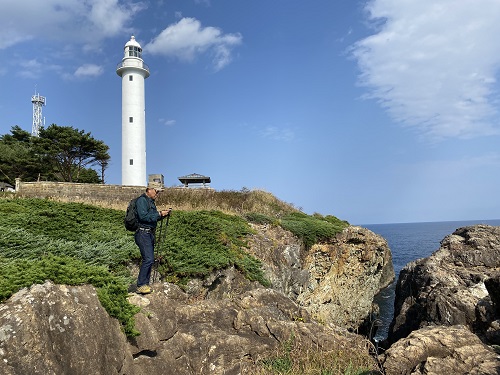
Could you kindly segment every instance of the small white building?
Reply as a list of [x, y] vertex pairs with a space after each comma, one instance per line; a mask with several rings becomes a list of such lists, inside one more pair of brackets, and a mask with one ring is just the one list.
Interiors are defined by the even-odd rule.
[[164, 189], [164, 176], [161, 174], [150, 174], [148, 177], [148, 182], [147, 186], [149, 187], [153, 187], [160, 190]]

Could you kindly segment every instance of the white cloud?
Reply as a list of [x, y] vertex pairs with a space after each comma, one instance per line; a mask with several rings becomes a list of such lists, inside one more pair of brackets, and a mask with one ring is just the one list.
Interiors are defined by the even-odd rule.
[[20, 69], [19, 68], [19, 73], [22, 77], [29, 78], [36, 78], [40, 76], [43, 69], [43, 64], [42, 64], [36, 59], [31, 59], [33, 60], [22, 61], [19, 63]]
[[98, 28], [98, 29], [102, 35], [107, 36], [116, 35], [120, 33], [124, 30], [126, 24], [131, 20], [133, 15], [146, 8], [145, 4], [141, 2], [137, 2], [112, 0], [87, 0], [89, 4], [89, 14], [88, 18], [92, 25]]
[[92, 64], [85, 64], [79, 67], [78, 67], [74, 74], [75, 77], [79, 78], [92, 77], [96, 77], [102, 74], [104, 71], [103, 67], [98, 65]]
[[176, 124], [176, 120], [160, 118], [158, 121], [165, 126], [170, 127], [170, 126], [174, 126]]
[[235, 34], [223, 34], [220, 29], [213, 27], [202, 27], [200, 22], [193, 18], [183, 18], [177, 23], [169, 26], [165, 29], [155, 38], [151, 42], [144, 46], [144, 50], [149, 53], [161, 55], [169, 57], [174, 57], [184, 61], [192, 61], [198, 56], [207, 52], [213, 55], [213, 64], [215, 69], [219, 70], [231, 62], [232, 58], [232, 49], [242, 43], [242, 37], [239, 33]]
[[268, 126], [262, 131], [261, 135], [265, 138], [266, 138], [279, 141], [286, 141], [284, 142], [290, 141], [294, 139], [294, 132], [290, 129], [284, 128], [286, 129], [281, 129], [277, 127], [273, 126]]
[[2, 0], [2, 21], [0, 25], [0, 50], [28, 40], [53, 40], [71, 43], [87, 43], [92, 42], [96, 43], [105, 38], [127, 31], [127, 25], [132, 19], [135, 14], [146, 8], [142, 1], [120, 0], [31, 0]]
[[49, 71], [58, 73], [62, 73], [62, 66], [43, 61], [39, 61], [39, 60], [35, 58], [28, 60], [18, 60], [17, 65], [16, 74], [24, 78], [28, 78], [32, 79], [41, 77], [44, 73]]
[[[492, 152], [480, 155], [465, 155], [457, 159], [444, 159], [421, 161], [411, 164], [402, 164], [398, 174], [410, 183], [414, 182], [413, 177], [420, 176], [419, 181], [427, 181], [430, 189], [440, 186], [449, 186], [444, 182], [447, 180], [451, 182], [451, 178], [458, 180], [463, 180], [465, 176], [470, 176], [483, 170], [490, 174], [495, 171], [500, 167], [500, 154]], [[484, 180], [479, 178], [478, 182], [484, 185]], [[463, 185], [468, 187], [468, 184]]]
[[206, 6], [210, 6], [211, 5], [211, 1], [209, 0], [195, 0], [196, 5], [197, 4], [201, 4]]
[[498, 100], [498, 90], [496, 86], [496, 76], [500, 62], [500, 44], [496, 38], [500, 33], [500, 2], [496, 0], [414, 0], [374, 0], [369, 2], [366, 8], [369, 14], [369, 19], [378, 25], [377, 32], [355, 44], [351, 52], [357, 60], [361, 71], [359, 83], [371, 89], [368, 97], [376, 99], [394, 119], [404, 125], [413, 127], [427, 138], [436, 139], [451, 137], [465, 138], [495, 134], [499, 133], [499, 114], [496, 108]]

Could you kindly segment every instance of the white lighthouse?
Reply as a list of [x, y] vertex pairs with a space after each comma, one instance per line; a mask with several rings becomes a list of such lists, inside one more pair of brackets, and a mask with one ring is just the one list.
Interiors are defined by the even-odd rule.
[[146, 176], [146, 137], [145, 114], [145, 79], [149, 77], [149, 69], [142, 59], [142, 48], [132, 35], [131, 38], [125, 45], [124, 50], [124, 57], [117, 67], [116, 72], [122, 79], [122, 185], [145, 186], [147, 181]]

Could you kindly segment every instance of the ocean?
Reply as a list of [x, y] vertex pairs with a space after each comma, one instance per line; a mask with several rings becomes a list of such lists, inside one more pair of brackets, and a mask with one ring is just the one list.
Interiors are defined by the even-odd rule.
[[389, 326], [394, 314], [394, 308], [395, 288], [400, 270], [408, 263], [414, 260], [430, 256], [433, 252], [439, 249], [441, 240], [447, 235], [452, 234], [457, 228], [478, 224], [486, 224], [494, 226], [500, 226], [500, 219], [498, 220], [482, 220], [460, 221], [432, 222], [410, 223], [382, 224], [361, 225], [386, 239], [392, 254], [394, 269], [396, 276], [396, 280], [389, 286], [383, 290], [375, 297], [375, 301], [380, 307], [380, 317], [381, 323], [374, 338], [375, 340], [380, 341], [387, 338]]

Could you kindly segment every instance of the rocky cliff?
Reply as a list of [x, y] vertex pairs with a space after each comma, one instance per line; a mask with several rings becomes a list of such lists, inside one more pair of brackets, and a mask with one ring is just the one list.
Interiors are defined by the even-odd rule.
[[500, 282], [500, 227], [477, 225], [457, 229], [454, 233], [443, 238], [439, 249], [429, 257], [409, 263], [400, 273], [396, 288], [395, 315], [390, 327], [388, 341], [393, 344], [382, 358], [388, 374], [441, 374], [445, 373], [476, 374], [500, 374], [500, 358], [492, 348], [500, 344], [499, 286]]
[[[401, 272], [397, 287], [396, 314], [389, 333], [393, 344], [376, 360], [370, 353], [371, 344], [364, 337], [349, 332], [369, 308], [368, 302], [376, 291], [390, 282], [392, 265], [385, 241], [362, 228], [350, 227], [326, 244], [318, 244], [307, 250], [289, 233], [278, 228], [262, 226], [250, 240], [252, 252], [264, 261], [267, 277], [273, 282], [273, 288], [265, 288], [246, 279], [234, 268], [222, 270], [203, 280], [192, 280], [183, 291], [178, 286], [164, 282], [155, 284], [155, 293], [144, 297], [131, 293], [129, 301], [142, 309], [136, 316], [136, 327], [142, 335], [127, 340], [116, 321], [103, 309], [92, 286], [64, 286], [49, 282], [21, 290], [0, 306], [0, 373], [8, 375], [27, 374], [151, 374], [251, 374], [259, 360], [278, 350], [292, 338], [305, 347], [325, 352], [335, 349], [366, 360], [365, 365], [374, 374], [424, 374], [428, 375], [457, 374], [500, 374], [498, 347], [500, 340], [500, 227], [480, 226], [459, 229], [441, 241], [441, 247], [431, 257], [411, 262]], [[326, 317], [320, 325], [314, 317]], [[352, 317], [341, 309], [354, 311]]]
[[493, 304], [485, 284], [485, 281], [500, 274], [500, 227], [479, 225], [457, 229], [453, 234], [445, 237], [441, 242], [441, 247], [429, 257], [412, 262], [405, 266], [400, 274], [396, 289], [395, 316], [389, 331], [389, 340], [393, 342], [408, 335], [412, 331], [428, 325], [451, 325], [460, 324], [468, 327], [475, 333], [485, 333], [494, 315]]
[[374, 309], [372, 305], [374, 297], [380, 290], [390, 284], [395, 278], [391, 252], [385, 239], [362, 227], [352, 226], [347, 227], [327, 244], [317, 244], [306, 250], [299, 240], [282, 228], [269, 226], [255, 226], [258, 230], [258, 234], [252, 237], [251, 250], [254, 255], [263, 261], [266, 272], [266, 277], [270, 279], [273, 289], [280, 291], [303, 307], [317, 320], [327, 324], [331, 323], [352, 330], [357, 330], [369, 319]]
[[307, 272], [307, 283], [297, 299], [317, 320], [352, 329], [359, 329], [369, 319], [372, 313], [376, 313], [376, 309], [373, 305], [373, 298], [381, 289], [389, 285], [395, 279], [391, 253], [386, 242], [383, 238], [364, 228], [352, 226], [347, 228], [341, 233], [329, 244], [315, 244], [306, 255], [304, 261], [304, 268]]
[[145, 297], [136, 295], [130, 297], [131, 302], [143, 308], [136, 316], [136, 326], [142, 334], [127, 342], [116, 320], [109, 317], [100, 304], [93, 287], [89, 286], [68, 287], [47, 282], [18, 292], [0, 308], [0, 373], [6, 375], [55, 375], [68, 374], [139, 375], [174, 374], [178, 375], [205, 374], [240, 374], [250, 370], [259, 359], [268, 355], [292, 337], [315, 350], [342, 349], [358, 356], [364, 356], [372, 369], [377, 369], [377, 363], [368, 353], [369, 344], [361, 336], [312, 322], [306, 312], [282, 294], [269, 289], [258, 288], [234, 297], [217, 300], [193, 298], [173, 284], [155, 284], [155, 292]]
[[265, 288], [244, 278], [238, 271], [232, 268], [216, 272], [205, 280], [193, 280], [182, 290], [170, 283], [156, 283], [154, 294], [143, 297], [132, 294], [129, 301], [143, 308], [136, 316], [136, 327], [142, 335], [130, 340], [125, 338], [116, 320], [110, 318], [100, 304], [93, 286], [69, 287], [48, 282], [19, 291], [0, 307], [0, 373], [5, 374], [179, 374], [237, 374], [246, 372], [263, 357], [268, 355], [292, 337], [315, 350], [339, 349], [359, 357], [366, 356], [372, 370], [378, 369], [375, 359], [369, 353], [370, 343], [361, 336], [348, 332], [356, 329], [370, 314], [374, 295], [394, 278], [390, 250], [382, 238], [363, 228], [349, 227], [328, 244], [319, 244], [307, 249], [290, 233], [274, 226], [256, 226], [257, 232], [249, 238], [251, 252], [263, 262], [267, 278], [272, 282], [272, 288]]
[[[391, 253], [386, 240], [365, 228], [354, 226], [347, 227], [327, 244], [316, 244], [307, 250], [300, 240], [287, 231], [279, 227], [267, 225], [252, 225], [257, 233], [250, 238], [250, 252], [263, 262], [266, 277], [272, 284], [271, 288], [285, 295], [302, 307], [317, 321], [364, 333], [364, 326], [373, 316], [377, 309], [373, 304], [374, 296], [383, 288], [389, 285], [395, 279]], [[234, 276], [232, 270], [224, 270], [214, 274], [203, 282], [194, 280], [189, 286], [191, 293], [203, 294], [203, 298], [219, 298], [229, 295], [237, 295], [254, 288], [253, 284], [241, 279], [237, 283], [233, 281]]]

